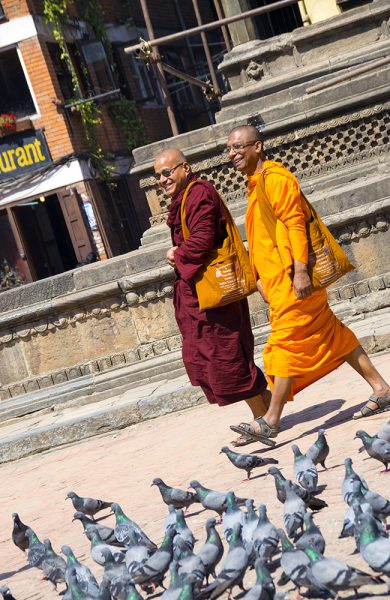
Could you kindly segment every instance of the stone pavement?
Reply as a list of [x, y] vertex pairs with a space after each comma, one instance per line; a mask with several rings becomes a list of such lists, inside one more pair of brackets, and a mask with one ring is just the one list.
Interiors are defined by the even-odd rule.
[[[72, 523], [73, 506], [65, 497], [68, 491], [119, 502], [126, 513], [143, 526], [150, 537], [157, 542], [161, 540], [163, 524], [167, 511], [156, 487], [149, 487], [153, 478], [159, 476], [171, 485], [187, 488], [189, 481], [195, 477], [208, 487], [226, 491], [233, 488], [239, 496], [253, 497], [257, 506], [261, 501], [267, 504], [269, 516], [278, 526], [282, 526], [282, 506], [275, 498], [273, 478], [264, 474], [265, 468], [254, 471], [252, 480], [243, 483], [243, 473], [234, 468], [219, 449], [234, 437], [227, 426], [249, 416], [243, 403], [221, 409], [208, 405], [202, 405], [139, 423], [115, 433], [109, 433], [0, 466], [1, 493], [0, 546], [1, 583], [9, 585], [17, 600], [37, 599], [48, 600], [58, 597], [49, 583], [38, 580], [39, 572], [35, 569], [26, 568], [26, 558], [10, 539], [12, 525], [11, 512], [18, 512], [23, 521], [31, 525], [41, 539], [49, 536], [56, 551], [62, 544], [69, 544], [79, 558], [89, 564], [99, 578], [102, 570], [89, 559], [89, 545], [78, 522]], [[330, 506], [314, 516], [328, 542], [326, 553], [367, 570], [359, 555], [351, 555], [353, 548], [352, 538], [338, 540], [346, 505], [341, 500], [340, 487], [344, 474], [343, 459], [351, 455], [356, 470], [366, 478], [371, 489], [389, 496], [389, 475], [381, 474], [382, 465], [357, 452], [361, 441], [353, 439], [356, 431], [361, 428], [373, 433], [390, 418], [390, 412], [356, 422], [349, 417], [369, 395], [369, 387], [345, 364], [337, 370], [298, 395], [295, 401], [287, 405], [282, 424], [283, 430], [278, 438], [279, 446], [268, 454], [278, 459], [285, 475], [293, 478], [291, 444], [295, 441], [304, 451], [316, 438], [316, 432], [322, 425], [326, 430], [331, 451], [328, 461], [329, 471], [319, 473], [319, 484], [326, 486], [322, 496]], [[203, 526], [209, 511], [191, 516], [187, 521], [199, 540], [197, 548], [205, 536]], [[386, 377], [390, 378], [390, 353], [382, 353], [373, 358], [375, 364]], [[376, 597], [388, 597], [385, 585], [375, 586]], [[263, 446], [254, 444], [241, 449], [250, 452], [260, 450]], [[283, 588], [293, 598], [292, 585]], [[341, 596], [352, 599], [354, 592], [345, 592]], [[245, 579], [247, 584], [254, 580], [251, 572]], [[112, 524], [114, 520], [110, 517], [104, 522]]]

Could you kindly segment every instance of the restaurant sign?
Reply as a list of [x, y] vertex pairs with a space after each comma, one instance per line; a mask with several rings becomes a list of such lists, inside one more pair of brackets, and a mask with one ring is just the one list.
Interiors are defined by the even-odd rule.
[[9, 136], [7, 135], [3, 142], [0, 137], [0, 181], [9, 178], [17, 177], [27, 172], [36, 170], [52, 162], [47, 144], [42, 130], [24, 132]]

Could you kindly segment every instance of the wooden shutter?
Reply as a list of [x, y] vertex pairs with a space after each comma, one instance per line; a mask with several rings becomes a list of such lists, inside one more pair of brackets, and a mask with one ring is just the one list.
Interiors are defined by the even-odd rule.
[[79, 261], [84, 260], [90, 252], [94, 250], [91, 234], [79, 196], [76, 192], [63, 190], [57, 193], [59, 201], [64, 217], [77, 259]]

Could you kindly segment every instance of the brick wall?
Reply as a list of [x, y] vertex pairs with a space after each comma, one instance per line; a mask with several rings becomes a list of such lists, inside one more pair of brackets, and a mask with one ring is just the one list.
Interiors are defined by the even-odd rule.
[[2, 4], [3, 10], [7, 19], [9, 20], [29, 14], [29, 9], [28, 4], [26, 0], [2, 0]]

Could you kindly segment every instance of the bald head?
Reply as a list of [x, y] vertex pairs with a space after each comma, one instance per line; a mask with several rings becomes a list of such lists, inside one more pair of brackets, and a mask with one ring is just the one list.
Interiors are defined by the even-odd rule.
[[230, 131], [229, 136], [234, 133], [240, 133], [244, 135], [248, 140], [254, 140], [263, 141], [263, 138], [260, 132], [255, 126], [251, 125], [241, 125], [243, 126], [238, 126], [234, 128]]
[[155, 175], [159, 185], [169, 197], [174, 197], [185, 188], [191, 175], [191, 168], [184, 154], [178, 148], [167, 148], [158, 154], [155, 159], [154, 164]]

